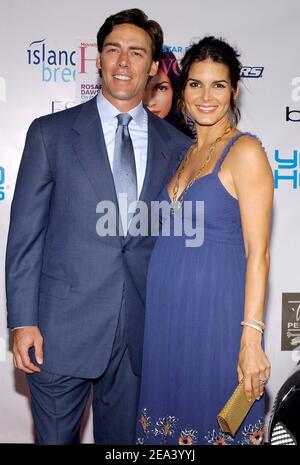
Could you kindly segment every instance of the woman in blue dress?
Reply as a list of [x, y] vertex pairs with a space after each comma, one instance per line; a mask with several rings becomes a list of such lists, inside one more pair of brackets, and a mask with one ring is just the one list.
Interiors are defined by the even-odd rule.
[[[254, 135], [240, 132], [236, 127], [239, 116], [236, 101], [239, 90], [241, 65], [235, 50], [223, 40], [212, 37], [205, 37], [187, 51], [182, 61], [180, 105], [183, 113], [194, 118], [198, 139], [181, 158], [168, 184], [161, 193], [159, 200], [169, 207], [169, 233], [161, 233], [156, 242], [150, 261], [148, 275], [142, 381], [137, 430], [137, 444], [264, 444], [264, 389], [270, 374], [270, 365], [262, 347], [263, 317], [269, 266], [269, 231], [273, 194], [273, 176], [263, 147]], [[257, 399], [234, 437], [221, 432], [217, 420], [217, 415], [241, 379], [244, 379], [245, 393], [248, 399]], [[189, 233], [191, 229], [204, 236], [193, 243]], [[168, 216], [165, 211], [161, 216], [163, 227]], [[176, 229], [181, 221], [183, 234]]]

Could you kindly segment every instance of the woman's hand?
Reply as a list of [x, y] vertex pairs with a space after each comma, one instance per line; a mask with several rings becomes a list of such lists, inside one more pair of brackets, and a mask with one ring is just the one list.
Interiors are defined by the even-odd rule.
[[269, 379], [270, 375], [270, 363], [261, 346], [261, 338], [257, 338], [257, 340], [253, 340], [253, 338], [249, 341], [244, 341], [242, 338], [237, 369], [239, 381], [244, 378], [244, 385], [246, 396], [249, 401], [255, 398], [258, 400], [263, 393], [265, 388], [265, 385]]

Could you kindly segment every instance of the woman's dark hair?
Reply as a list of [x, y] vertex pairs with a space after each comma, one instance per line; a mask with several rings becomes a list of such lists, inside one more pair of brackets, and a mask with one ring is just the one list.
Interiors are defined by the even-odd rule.
[[151, 39], [152, 55], [152, 60], [157, 61], [160, 59], [162, 51], [163, 37], [163, 33], [160, 25], [155, 20], [148, 20], [148, 17], [142, 10], [135, 8], [133, 9], [124, 10], [108, 17], [100, 28], [97, 35], [97, 40], [98, 52], [101, 53], [103, 49], [103, 45], [106, 37], [110, 34], [114, 26], [124, 24], [132, 24], [142, 29], [147, 32]]
[[[187, 83], [190, 69], [193, 63], [208, 60], [218, 63], [222, 63], [228, 67], [231, 84], [233, 91], [237, 90], [238, 81], [240, 80], [241, 64], [238, 52], [223, 39], [219, 39], [213, 36], [206, 36], [197, 43], [193, 44], [186, 52], [181, 62], [181, 73], [178, 106], [180, 112], [184, 113], [183, 93]], [[236, 104], [233, 92], [232, 91], [230, 102], [230, 106], [235, 125], [239, 122], [240, 116], [240, 112]]]

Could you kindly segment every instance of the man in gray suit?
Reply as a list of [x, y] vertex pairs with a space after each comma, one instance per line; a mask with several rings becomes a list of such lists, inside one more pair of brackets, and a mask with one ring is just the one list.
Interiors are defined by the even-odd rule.
[[134, 439], [141, 367], [146, 276], [149, 257], [155, 241], [151, 234], [133, 236], [122, 223], [117, 234], [100, 235], [96, 226], [102, 201], [111, 202], [119, 213], [118, 196], [125, 193], [131, 201], [140, 199], [149, 207], [151, 201], [156, 199], [182, 154], [190, 144], [190, 140], [166, 122], [148, 112], [141, 103], [146, 82], [157, 70], [163, 39], [161, 27], [137, 8], [120, 12], [106, 19], [97, 35], [98, 49], [97, 64], [102, 76], [102, 90], [97, 97], [86, 103], [61, 112], [36, 119], [29, 128], [18, 175], [12, 207], [6, 260], [8, 327], [13, 329], [13, 347], [14, 365], [26, 373], [30, 389], [37, 444], [70, 444], [79, 442], [80, 425], [91, 387], [93, 391], [94, 437], [98, 444], [132, 444]]

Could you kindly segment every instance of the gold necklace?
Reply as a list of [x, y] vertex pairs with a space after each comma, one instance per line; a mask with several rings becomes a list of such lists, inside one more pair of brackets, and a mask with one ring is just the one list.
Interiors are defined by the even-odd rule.
[[[217, 138], [214, 142], [209, 145], [208, 154], [203, 164], [196, 173], [196, 175], [190, 180], [180, 196], [181, 198], [192, 185], [197, 180], [204, 169], [210, 161], [215, 151], [216, 145], [221, 141], [223, 137], [231, 132], [233, 126], [229, 125], [225, 130], [223, 134]], [[193, 146], [198, 143], [196, 141], [190, 148], [181, 163], [179, 168], [173, 190], [172, 200], [173, 210], [175, 206], [177, 201], [177, 196], [179, 188], [179, 182], [180, 178], [191, 155], [193, 151]]]

